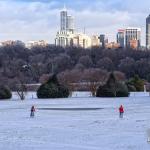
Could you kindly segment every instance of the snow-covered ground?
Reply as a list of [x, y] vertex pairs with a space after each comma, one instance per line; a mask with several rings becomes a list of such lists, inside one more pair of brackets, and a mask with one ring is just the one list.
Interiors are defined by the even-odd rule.
[[[31, 93], [25, 101], [18, 101], [15, 95], [12, 101], [0, 101], [0, 150], [150, 150], [150, 144], [147, 143], [147, 131], [150, 127], [150, 97], [141, 95], [138, 97], [134, 96], [127, 98], [102, 98], [82, 97], [75, 98], [75, 97], [66, 99], [46, 100], [38, 100]], [[125, 110], [124, 119], [119, 119], [118, 108], [123, 103]], [[33, 104], [36, 108], [36, 118], [29, 118], [30, 113], [30, 109]]]

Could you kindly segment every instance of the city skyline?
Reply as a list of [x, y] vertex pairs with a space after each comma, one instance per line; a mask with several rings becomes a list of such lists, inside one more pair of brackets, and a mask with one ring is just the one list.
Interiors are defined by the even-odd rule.
[[111, 41], [116, 41], [116, 34], [118, 29], [122, 28], [131, 27], [131, 26], [136, 27], [140, 27], [142, 30], [142, 45], [145, 45], [145, 26], [146, 18], [150, 13], [149, 7], [150, 3], [148, 0], [141, 1], [137, 0], [135, 5], [134, 0], [127, 0], [123, 3], [122, 0], [113, 0], [113, 2], [110, 0], [106, 1], [102, 0], [96, 0], [92, 1], [86, 0], [76, 0], [76, 2], [72, 2], [71, 0], [14, 0], [0, 0], [0, 21], [1, 19], [0, 26], [0, 40], [21, 40], [25, 42], [31, 40], [42, 40], [40, 39], [46, 40], [50, 43], [54, 43], [55, 34], [59, 28], [59, 12], [63, 7], [65, 2], [67, 8], [70, 11], [71, 15], [75, 16], [76, 20], [75, 26], [79, 32], [83, 31], [85, 26], [87, 34], [92, 35], [106, 34]]

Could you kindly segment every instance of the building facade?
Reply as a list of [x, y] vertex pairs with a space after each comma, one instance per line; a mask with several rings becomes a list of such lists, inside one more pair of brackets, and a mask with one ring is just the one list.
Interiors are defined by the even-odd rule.
[[74, 31], [74, 20], [73, 16], [69, 15], [68, 14], [67, 10], [64, 6], [64, 8], [60, 13], [60, 31], [69, 31], [73, 33]]
[[146, 19], [146, 48], [149, 49], [150, 49], [150, 14]]
[[73, 16], [69, 15], [68, 14], [68, 13], [65, 7], [64, 8], [60, 13], [60, 19], [61, 17], [60, 22], [61, 22], [60, 25], [60, 30], [57, 32], [55, 40], [55, 45], [58, 46], [66, 47], [67, 46], [73, 46], [78, 47], [87, 48], [91, 47], [92, 43], [91, 45], [91, 38], [86, 35], [82, 33], [76, 33], [75, 30], [74, 24], [74, 20]]
[[130, 41], [130, 48], [135, 49], [137, 49], [138, 45], [138, 41], [133, 39], [133, 40]]
[[66, 31], [58, 31], [56, 35], [55, 44], [57, 46], [62, 46], [63, 47], [70, 46], [71, 42], [71, 40], [74, 36], [72, 32]]
[[44, 47], [48, 46], [48, 42], [44, 40], [41, 40], [37, 41], [29, 41], [26, 43], [26, 47], [30, 49], [37, 46]]
[[72, 43], [71, 41], [70, 46], [79, 47], [86, 48], [90, 48], [91, 46], [91, 38], [88, 36], [82, 33], [78, 33], [73, 35], [75, 36], [72, 38]]
[[99, 37], [100, 43], [100, 47], [105, 48], [105, 47], [108, 42], [108, 40], [104, 34], [101, 34]]
[[109, 42], [111, 43], [107, 43], [105, 46], [105, 48], [110, 49], [116, 49], [120, 47], [120, 44], [119, 44], [115, 42]]
[[98, 36], [94, 35], [91, 37], [91, 46], [94, 47], [100, 47], [100, 41]]
[[62, 31], [66, 31], [67, 29], [67, 11], [65, 7], [64, 8], [60, 13], [60, 30]]
[[125, 46], [128, 48], [132, 48], [130, 46], [132, 41], [134, 40], [135, 41], [136, 40], [138, 44], [137, 45], [137, 50], [141, 45], [141, 29], [139, 28], [128, 27], [125, 31]]
[[74, 33], [75, 28], [74, 27], [74, 17], [70, 15], [68, 15], [67, 18], [67, 31]]
[[125, 41], [125, 30], [123, 29], [119, 29], [117, 35], [117, 43], [121, 46], [119, 47], [124, 48], [124, 47], [125, 43], [124, 45]]
[[55, 41], [55, 45], [65, 47], [69, 46], [76, 47], [88, 48], [91, 47], [91, 38], [86, 35], [81, 33], [77, 33], [75, 34], [71, 32], [67, 31], [66, 32], [64, 31], [61, 31], [57, 32], [57, 33]]
[[21, 46], [25, 47], [25, 43], [19, 40], [6, 40], [8, 41], [4, 41], [0, 42], [0, 46]]

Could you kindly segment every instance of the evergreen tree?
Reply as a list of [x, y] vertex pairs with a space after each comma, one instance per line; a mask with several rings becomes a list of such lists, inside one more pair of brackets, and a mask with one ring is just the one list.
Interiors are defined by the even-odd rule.
[[99, 97], [128, 97], [129, 95], [128, 89], [125, 83], [118, 82], [115, 77], [114, 74], [115, 73], [111, 73], [109, 76], [109, 77], [105, 85], [99, 87], [97, 90], [96, 96]]
[[128, 84], [128, 87], [132, 86], [133, 87], [134, 87], [136, 91], [144, 91], [144, 81], [141, 79], [140, 78], [138, 75], [135, 75], [134, 77], [129, 80], [127, 84]]
[[0, 99], [10, 99], [12, 97], [12, 93], [11, 92], [8, 88], [4, 86], [0, 86]]
[[59, 84], [58, 80], [56, 75], [54, 74], [53, 76], [49, 78], [49, 80], [45, 83], [41, 85], [37, 91], [37, 97], [40, 98], [65, 98], [69, 96], [69, 92], [68, 88], [67, 88], [63, 85]]

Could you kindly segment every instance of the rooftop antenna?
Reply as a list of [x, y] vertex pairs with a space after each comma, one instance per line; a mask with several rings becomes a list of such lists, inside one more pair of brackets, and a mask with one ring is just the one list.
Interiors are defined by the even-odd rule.
[[64, 5], [64, 6], [63, 10], [66, 11], [67, 11], [65, 2]]

